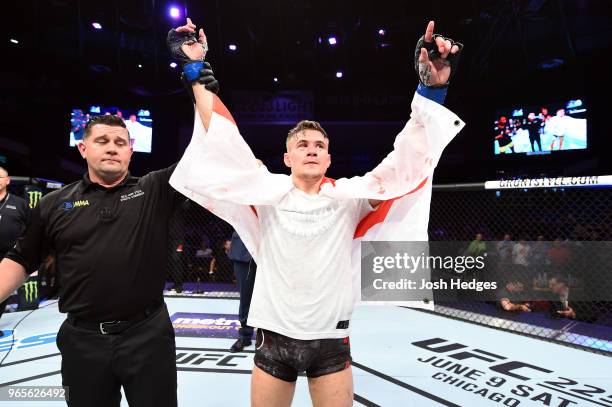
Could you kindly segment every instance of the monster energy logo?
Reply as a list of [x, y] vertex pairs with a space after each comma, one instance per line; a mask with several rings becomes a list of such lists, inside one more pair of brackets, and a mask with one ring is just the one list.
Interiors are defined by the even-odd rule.
[[37, 285], [37, 281], [29, 281], [24, 284], [24, 285], [26, 301], [29, 302], [33, 302], [38, 296]]
[[40, 191], [28, 191], [29, 203], [29, 208], [32, 209], [36, 207], [39, 201], [42, 196], [42, 192]]

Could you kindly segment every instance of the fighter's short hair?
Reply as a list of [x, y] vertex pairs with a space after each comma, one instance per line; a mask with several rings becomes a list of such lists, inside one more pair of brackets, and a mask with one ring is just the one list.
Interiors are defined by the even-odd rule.
[[286, 141], [288, 145], [289, 140], [305, 130], [315, 130], [321, 132], [325, 139], [329, 140], [328, 136], [326, 132], [319, 122], [308, 120], [302, 120], [296, 124], [293, 128], [289, 130]]

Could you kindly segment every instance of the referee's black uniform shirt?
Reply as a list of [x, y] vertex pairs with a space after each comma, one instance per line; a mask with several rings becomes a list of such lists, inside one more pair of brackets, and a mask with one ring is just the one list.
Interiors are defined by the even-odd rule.
[[68, 185], [43, 197], [38, 205], [31, 213], [25, 233], [17, 241], [16, 247], [5, 256], [24, 266], [28, 274], [34, 272], [49, 252], [55, 254], [60, 286], [59, 310], [80, 319], [95, 322], [125, 320], [156, 303], [161, 303], [167, 267], [169, 220], [174, 210], [185, 199], [169, 185], [168, 181], [176, 165], [138, 178], [128, 175], [118, 186], [106, 188], [92, 182], [87, 174], [79, 181]]
[[25, 228], [28, 212], [27, 204], [24, 199], [8, 192], [0, 202], [0, 261], [3, 255], [13, 247], [17, 238], [22, 234]]

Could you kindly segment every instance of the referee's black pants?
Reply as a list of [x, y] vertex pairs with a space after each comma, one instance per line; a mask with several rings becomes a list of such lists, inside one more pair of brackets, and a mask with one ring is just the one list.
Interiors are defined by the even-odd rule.
[[61, 370], [62, 376], [62, 385], [68, 387], [68, 405], [72, 407], [119, 407], [121, 399], [121, 385], [124, 390], [128, 403], [131, 407], [170, 406], [177, 406], [177, 380], [174, 330], [165, 303], [157, 311], [119, 334], [105, 335], [101, 333], [76, 326], [68, 318], [62, 325], [57, 336], [57, 344], [62, 356]]

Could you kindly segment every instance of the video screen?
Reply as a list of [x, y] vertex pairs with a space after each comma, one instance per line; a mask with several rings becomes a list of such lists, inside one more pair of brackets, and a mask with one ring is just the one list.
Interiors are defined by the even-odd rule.
[[75, 146], [82, 141], [84, 132], [85, 126], [90, 117], [108, 114], [113, 114], [118, 115], [123, 118], [133, 144], [133, 151], [138, 152], [151, 153], [152, 143], [152, 118], [149, 110], [145, 109], [122, 109], [115, 107], [110, 107], [95, 105], [86, 108], [73, 108], [71, 113], [69, 146]]
[[513, 109], [499, 110], [496, 115], [493, 130], [494, 151], [495, 155], [510, 154], [525, 154], [529, 155], [550, 154], [557, 151], [587, 149], [587, 130], [586, 107], [582, 99], [575, 99], [562, 103], [533, 106], [517, 107]]

